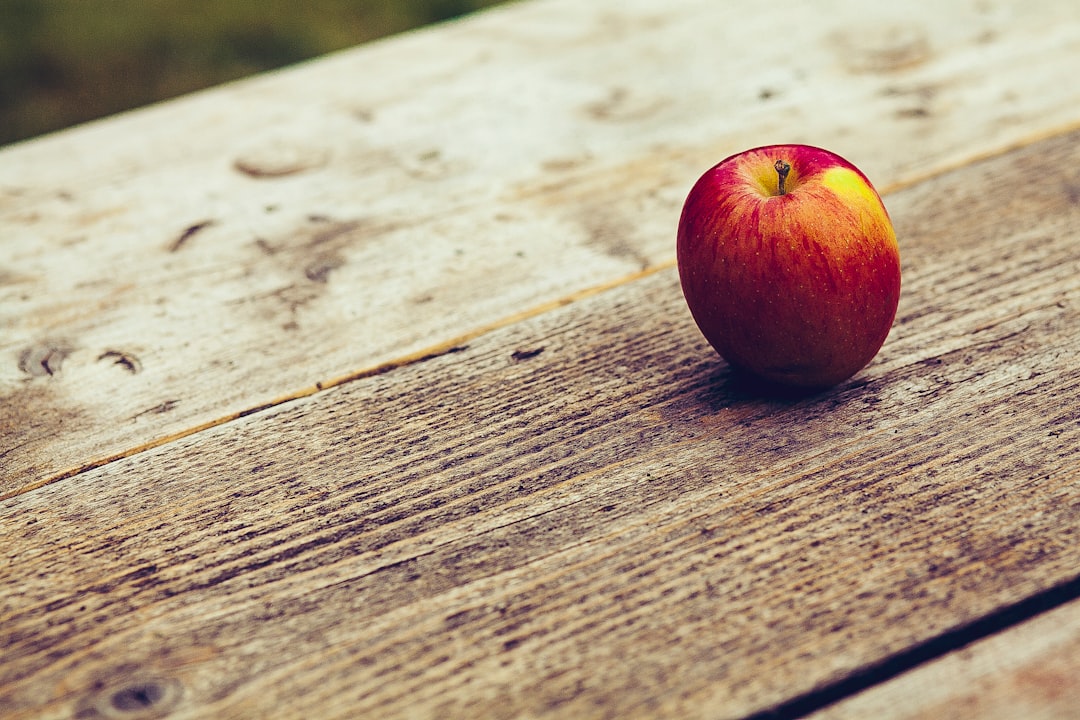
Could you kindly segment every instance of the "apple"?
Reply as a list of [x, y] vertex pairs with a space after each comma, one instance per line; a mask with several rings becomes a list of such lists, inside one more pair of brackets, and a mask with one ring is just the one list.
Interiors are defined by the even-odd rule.
[[876, 190], [860, 170], [836, 154], [811, 146], [791, 144], [759, 147], [728, 157], [702, 175], [690, 191], [683, 208], [677, 232], [677, 263], [683, 293], [694, 320], [709, 343], [731, 365], [775, 384], [807, 389], [824, 389], [846, 380], [868, 364], [884, 343], [896, 315], [901, 283], [899, 250], [890, 217]]

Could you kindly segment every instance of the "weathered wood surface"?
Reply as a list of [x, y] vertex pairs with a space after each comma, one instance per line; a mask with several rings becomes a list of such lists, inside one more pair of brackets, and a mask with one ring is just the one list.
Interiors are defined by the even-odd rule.
[[670, 262], [679, 204], [698, 173], [725, 155], [757, 143], [811, 141], [847, 155], [886, 190], [1076, 124], [1080, 97], [1080, 4], [1066, 0], [1041, 0], [1014, 6], [976, 1], [919, 0], [895, 6], [840, 0], [808, 4], [679, 0], [675, 2], [552, 0], [508, 6], [470, 20], [359, 49], [304, 66], [0, 151], [0, 498], [348, 379], [422, 357], [549, 305]]
[[878, 359], [851, 382], [810, 398], [762, 397], [729, 371], [704, 344], [684, 307], [672, 267], [477, 337], [443, 355], [331, 388], [5, 500], [0, 583], [0, 705], [14, 718], [106, 716], [112, 705], [147, 706], [170, 717], [334, 717], [629, 717], [728, 718], [776, 707], [941, 634], [1077, 577], [1080, 560], [1080, 369], [1073, 360], [1079, 350], [1080, 133], [1073, 132], [917, 184], [888, 196], [902, 245], [905, 285], [897, 324]]
[[1075, 680], [1080, 671], [1080, 601], [1074, 601], [999, 634], [993, 635], [859, 695], [811, 715], [812, 720], [841, 720], [889, 717], [898, 720], [938, 720], [942, 718], [977, 718], [981, 720], [1058, 720], [1075, 717], [1080, 706], [1080, 688]]

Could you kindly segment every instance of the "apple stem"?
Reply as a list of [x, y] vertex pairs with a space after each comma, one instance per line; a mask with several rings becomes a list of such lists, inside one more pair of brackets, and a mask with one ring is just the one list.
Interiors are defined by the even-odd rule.
[[782, 196], [786, 194], [785, 183], [787, 177], [791, 169], [791, 165], [783, 160], [779, 159], [774, 163], [774, 168], [778, 175], [778, 195]]

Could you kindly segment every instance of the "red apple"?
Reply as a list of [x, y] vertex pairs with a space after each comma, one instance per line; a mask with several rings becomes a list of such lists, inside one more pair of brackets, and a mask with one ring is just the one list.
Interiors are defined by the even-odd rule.
[[816, 389], [832, 386], [850, 377], [870, 362], [884, 342], [895, 317], [901, 286], [899, 251], [892, 224], [880, 197], [864, 174], [849, 162], [826, 150], [804, 145], [775, 145], [752, 149], [727, 158], [706, 172], [693, 187], [683, 208], [677, 235], [677, 258], [682, 290], [693, 317], [709, 343], [732, 365], [779, 385]]

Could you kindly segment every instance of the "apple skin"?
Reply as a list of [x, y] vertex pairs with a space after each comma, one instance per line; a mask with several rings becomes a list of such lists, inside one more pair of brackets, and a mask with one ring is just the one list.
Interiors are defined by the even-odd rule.
[[[899, 251], [891, 220], [879, 196], [865, 175], [849, 162], [829, 151], [807, 145], [773, 145], [756, 148], [728, 157], [702, 175], [688, 195], [677, 230], [677, 260], [682, 290], [692, 315], [706, 339], [729, 364], [775, 384], [806, 389], [824, 389], [844, 381], [866, 366], [882, 347], [894, 320], [901, 288]], [[791, 166], [781, 195], [780, 161]]]

